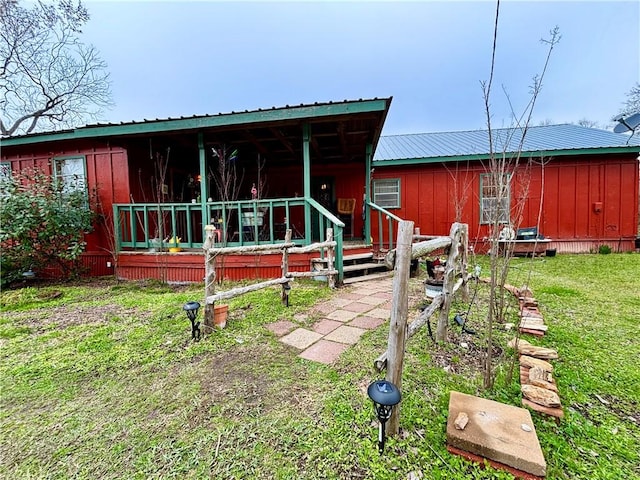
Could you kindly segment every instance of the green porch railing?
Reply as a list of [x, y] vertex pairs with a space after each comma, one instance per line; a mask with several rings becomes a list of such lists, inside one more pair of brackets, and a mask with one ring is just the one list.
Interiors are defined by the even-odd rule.
[[393, 250], [394, 246], [394, 221], [399, 223], [403, 220], [392, 213], [372, 202], [366, 202], [370, 210], [370, 217], [373, 221], [373, 212], [377, 212], [378, 224], [378, 245], [380, 250], [385, 249], [383, 221], [383, 217], [385, 217], [387, 221], [387, 229], [388, 241], [386, 244], [389, 250]]
[[[115, 234], [117, 250], [159, 250], [168, 247], [201, 248], [204, 242], [204, 227], [209, 223], [216, 226], [218, 243], [227, 246], [237, 246], [275, 243], [283, 239], [287, 230], [292, 229], [292, 242], [305, 246], [315, 241], [325, 241], [326, 228], [333, 227], [336, 244], [335, 265], [339, 273], [339, 281], [343, 280], [343, 233], [344, 223], [315, 200], [296, 197], [258, 200], [241, 200], [230, 202], [207, 202], [203, 213], [203, 205], [194, 203], [169, 203], [113, 204]], [[305, 219], [305, 205], [318, 212], [316, 238], [305, 236], [307, 222], [311, 222], [311, 218]], [[179, 238], [179, 246], [174, 242]]]

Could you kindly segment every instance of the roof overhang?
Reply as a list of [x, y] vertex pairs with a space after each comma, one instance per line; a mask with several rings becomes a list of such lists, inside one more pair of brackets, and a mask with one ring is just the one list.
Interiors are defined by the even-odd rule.
[[[581, 155], [635, 153], [639, 151], [637, 144], [624, 147], [614, 147], [583, 149], [572, 149], [541, 151], [524, 151], [519, 154], [520, 158], [545, 158], [563, 156], [577, 156]], [[490, 154], [476, 154], [472, 155], [444, 156], [413, 158], [374, 160], [375, 167], [414, 165], [424, 164], [445, 163], [472, 161], [487, 161], [491, 159]], [[518, 152], [508, 152], [503, 154], [511, 158], [515, 158]], [[497, 153], [495, 157], [503, 155], [502, 153]]]

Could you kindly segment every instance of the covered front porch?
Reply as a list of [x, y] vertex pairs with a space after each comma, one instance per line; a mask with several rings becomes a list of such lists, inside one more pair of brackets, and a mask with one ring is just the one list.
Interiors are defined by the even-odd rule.
[[[381, 211], [371, 200], [371, 161], [391, 99], [375, 99], [292, 107], [123, 125], [118, 140], [128, 153], [130, 203], [113, 203], [113, 230], [118, 262], [118, 275], [125, 278], [162, 277], [161, 269], [175, 271], [169, 281], [200, 281], [203, 271], [202, 247], [205, 225], [214, 225], [216, 242], [223, 247], [281, 243], [287, 230], [292, 230], [292, 241], [302, 246], [324, 241], [327, 229], [331, 227], [336, 243], [336, 267], [343, 278], [343, 256], [346, 247], [358, 252], [372, 248], [372, 213]], [[242, 259], [229, 259], [229, 264], [240, 263], [240, 274], [251, 277], [269, 276], [269, 269], [275, 268], [264, 254]], [[386, 247], [390, 246], [393, 228], [386, 227], [393, 219], [382, 210], [378, 224], [385, 218]], [[310, 258], [293, 259], [294, 268], [310, 268]], [[382, 230], [375, 235], [382, 245]]]

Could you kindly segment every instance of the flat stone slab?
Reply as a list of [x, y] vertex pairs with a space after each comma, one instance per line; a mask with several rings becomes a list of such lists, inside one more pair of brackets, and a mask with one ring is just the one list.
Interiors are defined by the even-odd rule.
[[303, 328], [299, 328], [279, 339], [284, 343], [290, 345], [302, 350], [306, 348], [324, 336], [320, 333], [314, 332]]
[[355, 301], [351, 303], [343, 306], [342, 309], [353, 312], [359, 313], [363, 313], [368, 311], [372, 309], [373, 307], [374, 306], [364, 303], [362, 303], [358, 301]]
[[343, 323], [334, 320], [324, 319], [312, 325], [313, 331], [325, 335], [331, 332], [342, 325]]
[[390, 310], [385, 309], [381, 308], [377, 308], [372, 310], [367, 313], [368, 316], [381, 319], [386, 320], [390, 318]]
[[279, 337], [284, 335], [288, 333], [294, 329], [297, 325], [292, 322], [288, 321], [280, 321], [265, 325], [265, 327]]
[[357, 317], [347, 324], [350, 326], [372, 330], [375, 329], [384, 323], [386, 321], [383, 319], [371, 317], [365, 315]]
[[332, 364], [337, 360], [341, 353], [345, 351], [349, 345], [329, 341], [322, 339], [299, 354], [299, 357], [309, 360], [325, 364]]
[[386, 302], [387, 300], [385, 299], [373, 296], [364, 296], [360, 298], [359, 297], [358, 302], [363, 303], [374, 306], [376, 306]]
[[359, 339], [366, 331], [366, 330], [350, 326], [344, 325], [338, 328], [327, 335], [325, 337], [326, 340], [352, 345], [357, 343]]
[[359, 313], [339, 309], [332, 312], [325, 316], [329, 319], [336, 320], [342, 322], [347, 322], [352, 319], [356, 317]]
[[[457, 392], [451, 390], [447, 428], [447, 444], [456, 448], [543, 478], [546, 473], [546, 464], [529, 410]], [[457, 430], [453, 422], [461, 411], [468, 415], [469, 421], [464, 430]]]

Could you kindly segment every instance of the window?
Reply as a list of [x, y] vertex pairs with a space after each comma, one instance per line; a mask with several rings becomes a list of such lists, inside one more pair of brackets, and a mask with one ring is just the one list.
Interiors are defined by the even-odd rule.
[[73, 157], [54, 159], [55, 171], [56, 180], [61, 183], [63, 191], [69, 193], [75, 191], [86, 191], [86, 184], [85, 161], [84, 157], [80, 156], [81, 157]]
[[400, 208], [400, 179], [382, 179], [373, 181], [373, 202], [379, 206], [385, 208]]
[[482, 174], [480, 177], [480, 183], [481, 197], [480, 202], [481, 223], [485, 224], [492, 223], [496, 218], [496, 214], [499, 223], [510, 223], [510, 188], [511, 174], [504, 174], [503, 176], [491, 174]]
[[8, 195], [7, 189], [7, 185], [11, 180], [12, 174], [11, 167], [11, 163], [7, 162], [0, 162], [0, 197], [4, 197], [4, 196]]

